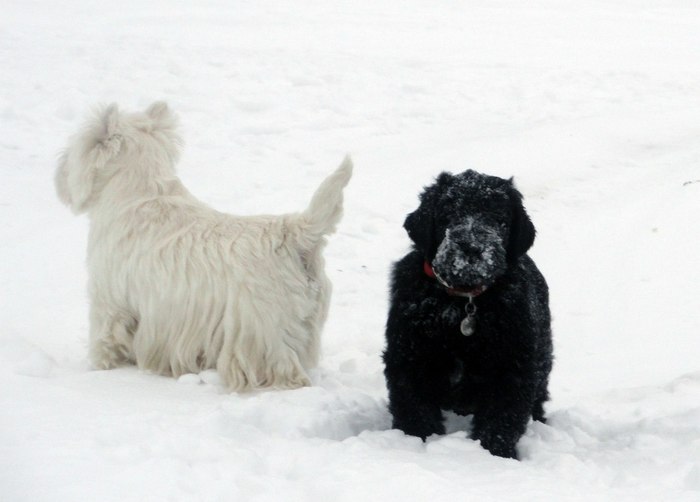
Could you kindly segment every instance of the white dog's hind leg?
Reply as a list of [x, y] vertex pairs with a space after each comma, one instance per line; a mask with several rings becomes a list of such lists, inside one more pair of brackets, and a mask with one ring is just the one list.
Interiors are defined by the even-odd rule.
[[230, 330], [226, 335], [217, 363], [217, 370], [229, 389], [240, 392], [266, 387], [272, 387], [280, 389], [292, 389], [310, 385], [311, 383], [301, 363], [294, 347], [295, 343], [287, 331], [280, 327], [273, 319], [261, 316], [257, 318], [239, 319], [235, 330]]
[[311, 382], [300, 362], [296, 352], [287, 346], [284, 346], [284, 350], [280, 352], [279, 347], [268, 355], [267, 367], [266, 370], [267, 374], [264, 380], [264, 385], [280, 389], [294, 389], [311, 385]]
[[[295, 319], [291, 313], [287, 313], [287, 317], [281, 319], [276, 316], [269, 316], [261, 326], [256, 338], [258, 344], [257, 353], [250, 354], [249, 361], [256, 361], [257, 367], [251, 370], [256, 372], [260, 386], [281, 389], [293, 389], [312, 385], [301, 361], [301, 357], [305, 355], [309, 333], [307, 333], [304, 325], [299, 319]], [[288, 297], [291, 304], [293, 297]]]
[[253, 376], [253, 381], [251, 381], [245, 370], [241, 360], [241, 355], [239, 350], [240, 340], [239, 340], [241, 328], [240, 323], [240, 319], [231, 315], [234, 309], [228, 307], [222, 323], [223, 335], [223, 343], [216, 362], [216, 369], [227, 388], [232, 391], [237, 392], [244, 392], [252, 389], [256, 387], [256, 383]]
[[111, 369], [126, 364], [135, 362], [133, 350], [133, 335], [137, 322], [131, 317], [126, 315], [122, 312], [111, 312], [103, 306], [92, 303], [90, 312], [89, 360], [95, 369]]
[[256, 387], [256, 382], [250, 382], [248, 376], [243, 369], [239, 359], [229, 348], [225, 342], [217, 361], [217, 370], [227, 388], [234, 392], [244, 392], [252, 389]]

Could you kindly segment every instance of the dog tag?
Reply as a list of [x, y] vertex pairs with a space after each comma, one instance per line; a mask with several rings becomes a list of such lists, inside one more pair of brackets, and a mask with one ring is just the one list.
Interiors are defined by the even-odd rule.
[[462, 320], [460, 325], [460, 329], [461, 333], [465, 336], [470, 336], [474, 334], [475, 320], [473, 316], [468, 316]]
[[469, 336], [473, 335], [475, 331], [476, 317], [476, 306], [473, 301], [473, 297], [469, 296], [468, 302], [465, 306], [466, 317], [461, 321], [460, 325], [460, 329], [461, 333], [465, 336]]

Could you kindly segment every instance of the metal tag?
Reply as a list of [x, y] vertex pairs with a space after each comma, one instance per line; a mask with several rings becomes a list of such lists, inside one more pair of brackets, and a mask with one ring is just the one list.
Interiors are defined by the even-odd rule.
[[467, 315], [461, 322], [460, 327], [461, 333], [465, 336], [469, 336], [473, 335], [475, 331], [476, 319], [476, 306], [473, 301], [473, 297], [469, 296], [468, 302], [465, 306], [465, 311]]
[[460, 329], [461, 333], [465, 336], [470, 336], [474, 334], [475, 322], [475, 318], [471, 316], [468, 316], [462, 320], [460, 325]]

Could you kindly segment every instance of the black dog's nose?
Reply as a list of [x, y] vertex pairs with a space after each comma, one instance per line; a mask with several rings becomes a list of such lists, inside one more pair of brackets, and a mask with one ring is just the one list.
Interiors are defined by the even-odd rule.
[[483, 254], [483, 250], [475, 245], [467, 245], [466, 249], [465, 250], [466, 254], [470, 255], [471, 256], [480, 256]]
[[483, 255], [480, 254], [471, 253], [467, 255], [467, 260], [470, 265], [474, 265], [478, 263], [481, 259]]
[[464, 254], [468, 262], [473, 265], [478, 262], [483, 258], [483, 250], [479, 247], [472, 245], [467, 245], [464, 249]]

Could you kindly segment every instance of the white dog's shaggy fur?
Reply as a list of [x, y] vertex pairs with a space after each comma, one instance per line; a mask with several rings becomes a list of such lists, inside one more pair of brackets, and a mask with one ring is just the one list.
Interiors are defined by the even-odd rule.
[[243, 391], [261, 387], [294, 388], [310, 384], [307, 371], [318, 362], [320, 333], [327, 314], [331, 285], [325, 274], [322, 253], [326, 235], [333, 232], [342, 215], [342, 191], [352, 175], [352, 164], [349, 158], [319, 186], [306, 211], [287, 215], [238, 217], [216, 212], [192, 196], [177, 178], [174, 169], [181, 141], [176, 131], [176, 119], [165, 103], [155, 103], [142, 113], [121, 113], [115, 104], [100, 110], [62, 154], [54, 181], [60, 199], [78, 213], [88, 212], [90, 220], [88, 251], [90, 314], [89, 358], [96, 368], [106, 369], [129, 363], [163, 374], [179, 375], [215, 367], [230, 390]]

